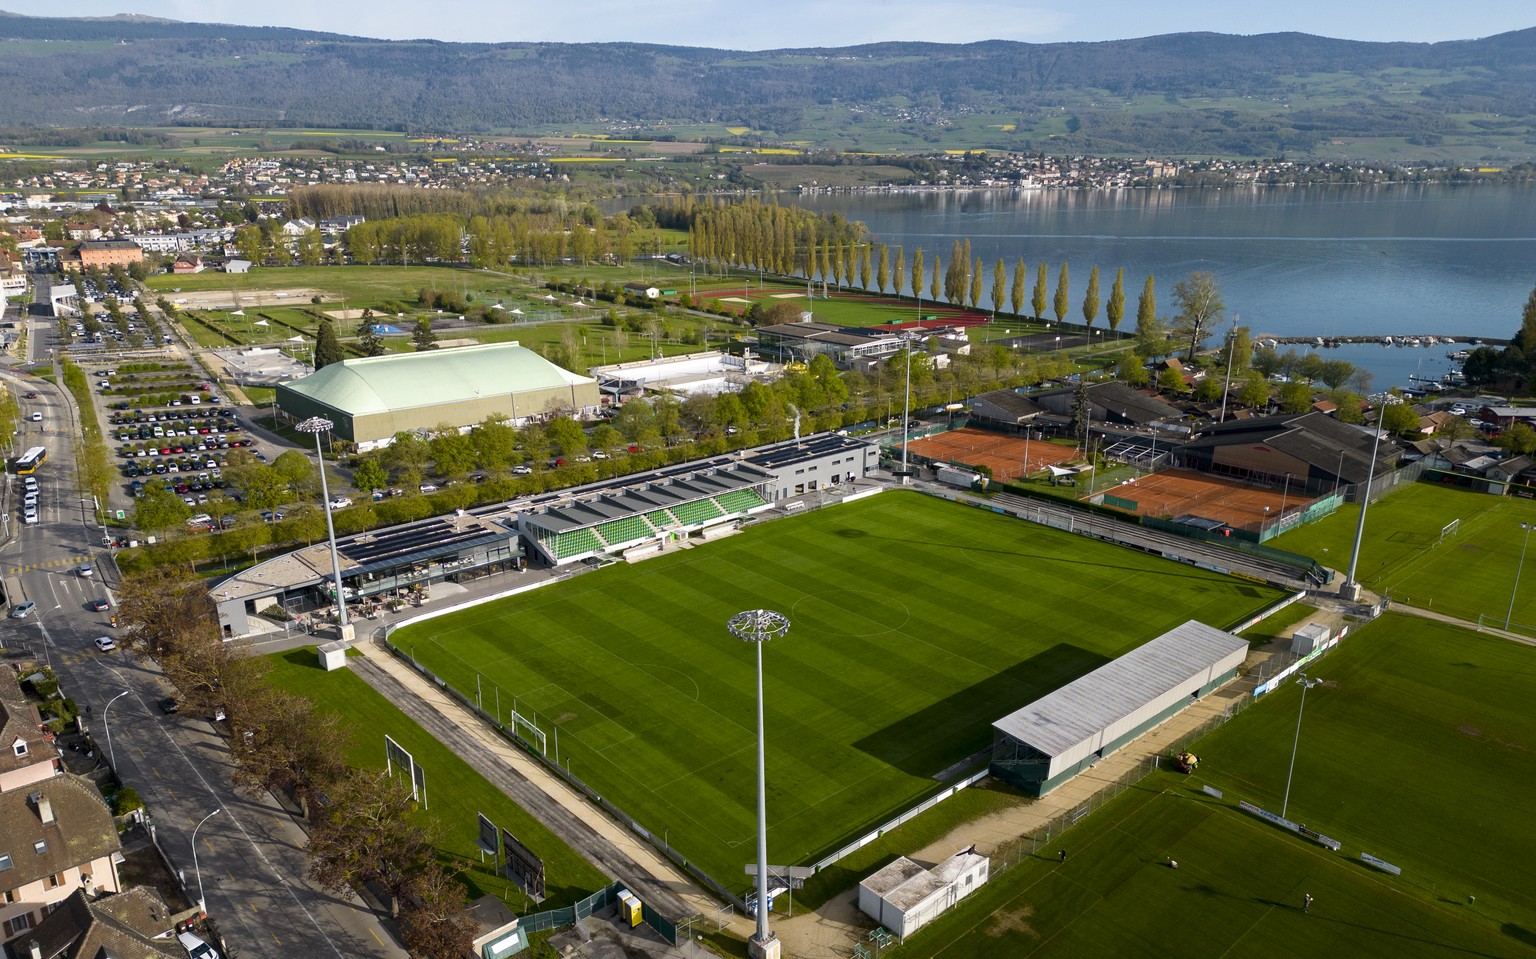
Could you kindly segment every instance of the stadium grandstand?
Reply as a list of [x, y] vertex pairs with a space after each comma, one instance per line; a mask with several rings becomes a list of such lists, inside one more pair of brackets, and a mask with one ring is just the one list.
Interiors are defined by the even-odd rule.
[[619, 554], [647, 543], [663, 547], [667, 542], [685, 538], [692, 532], [736, 521], [770, 507], [769, 496], [775, 475], [749, 463], [735, 462], [696, 470], [680, 475], [659, 477], [637, 485], [601, 491], [522, 515], [518, 524], [525, 539], [550, 565], [561, 565], [611, 554]]

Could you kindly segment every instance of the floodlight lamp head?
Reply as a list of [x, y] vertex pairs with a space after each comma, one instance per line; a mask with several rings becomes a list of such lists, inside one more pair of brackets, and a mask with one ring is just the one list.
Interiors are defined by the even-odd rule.
[[331, 430], [334, 425], [332, 421], [323, 417], [315, 416], [300, 422], [295, 427], [298, 431], [315, 434]]
[[733, 636], [744, 641], [760, 643], [783, 636], [790, 627], [790, 621], [782, 614], [775, 611], [763, 609], [756, 609], [739, 613], [728, 621], [727, 627]]

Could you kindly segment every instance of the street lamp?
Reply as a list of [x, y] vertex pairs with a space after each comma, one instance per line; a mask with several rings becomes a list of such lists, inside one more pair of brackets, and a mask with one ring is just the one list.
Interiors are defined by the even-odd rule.
[[104, 731], [109, 751], [109, 761], [113, 774], [117, 775], [115, 760], [115, 755], [110, 734], [109, 713], [111, 706], [119, 699], [129, 694], [129, 690], [124, 690], [111, 699], [104, 708], [103, 717]]
[[211, 812], [200, 821], [194, 829], [191, 842], [194, 864], [194, 869], [199, 887], [199, 895], [198, 902], [199, 912], [206, 916], [206, 903], [201, 875], [197, 857], [196, 838], [198, 830], [211, 818], [223, 810], [220, 806]]
[[1289, 484], [1293, 474], [1287, 471], [1285, 478], [1282, 502], [1280, 514], [1283, 517], [1288, 503], [1288, 494]]
[[296, 430], [313, 434], [315, 438], [330, 551], [333, 569], [339, 636], [343, 641], [350, 641], [352, 632], [345, 604], [328, 487], [320, 439], [321, 433], [329, 431], [333, 428], [333, 422], [323, 417], [315, 416], [296, 424]]
[[1304, 709], [1306, 691], [1311, 688], [1322, 683], [1322, 679], [1309, 679], [1303, 672], [1296, 683], [1302, 687], [1301, 699], [1298, 709], [1298, 719], [1284, 796], [1282, 804], [1281, 818], [1285, 818], [1288, 805], [1289, 795], [1297, 750], [1299, 743], [1299, 736], [1301, 725], [1302, 713]]
[[727, 628], [736, 638], [753, 644], [756, 650], [757, 680], [757, 816], [756, 933], [749, 942], [749, 954], [755, 959], [777, 959], [781, 949], [768, 927], [768, 880], [765, 751], [762, 645], [768, 640], [781, 637], [791, 628], [788, 618], [773, 610], [757, 609], [739, 613], [728, 621]]
[[906, 483], [910, 474], [908, 463], [908, 451], [910, 420], [912, 341], [909, 335], [906, 339], [906, 351], [905, 392], [902, 449], [902, 475], [901, 482]]
[[1506, 615], [1504, 629], [1509, 630], [1514, 605], [1523, 566], [1523, 562], [1531, 531], [1536, 528], [1536, 524], [1521, 522], [1520, 527], [1526, 532], [1523, 540], [1519, 563], [1518, 563], [1510, 600]]

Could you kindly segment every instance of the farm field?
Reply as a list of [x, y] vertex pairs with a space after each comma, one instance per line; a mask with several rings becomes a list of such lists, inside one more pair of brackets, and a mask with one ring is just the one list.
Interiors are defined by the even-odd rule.
[[895, 492], [759, 527], [695, 549], [586, 574], [527, 595], [449, 615], [392, 634], [396, 646], [512, 727], [511, 710], [539, 725], [548, 755], [717, 879], [736, 884], [754, 841], [755, 678], [753, 652], [726, 632], [726, 621], [741, 610], [766, 606], [788, 615], [793, 628], [764, 649], [769, 766], [770, 856], [792, 865], [813, 860], [939, 789], [940, 776], [969, 769], [968, 758], [991, 742], [991, 721], [1191, 618], [1226, 627], [1279, 598], [1272, 590], [1026, 523], [915, 494]]
[[444, 836], [438, 847], [442, 861], [467, 866], [461, 877], [472, 899], [490, 892], [521, 913], [525, 906], [522, 889], [480, 862], [476, 813], [483, 813], [501, 827], [509, 830], [545, 861], [548, 888], [544, 908], [563, 907], [609, 882], [600, 872], [351, 671], [343, 669], [328, 673], [318, 666], [315, 648], [308, 647], [269, 657], [273, 667], [269, 681], [280, 688], [308, 696], [323, 709], [340, 714], [354, 732], [346, 757], [352, 767], [385, 769], [384, 735], [389, 735], [409, 751], [425, 772], [429, 808], [419, 814], [440, 824]]
[[[1194, 745], [1203, 763], [1193, 778], [1157, 772], [1064, 835], [1065, 864], [1041, 854], [1001, 874], [958, 911], [922, 932], [900, 954], [925, 957], [1114, 955], [1162, 957], [1177, 940], [1179, 955], [1276, 957], [1302, 955], [1529, 956], [1536, 945], [1536, 909], [1526, 891], [1536, 840], [1528, 828], [1528, 752], [1536, 739], [1536, 722], [1524, 707], [1536, 693], [1527, 647], [1415, 617], [1389, 614], [1350, 637], [1308, 671], [1325, 682], [1308, 694], [1287, 816], [1343, 843], [1335, 853], [1235, 809], [1240, 798], [1280, 811], [1300, 692], [1289, 683]], [[1358, 861], [1363, 850], [1402, 868], [1401, 877], [1374, 870]], [[1201, 794], [1206, 781], [1224, 791], [1223, 800]], [[1301, 910], [1303, 894], [1315, 896], [1310, 915]]]
[[[1536, 632], [1536, 576], [1529, 577], [1514, 594], [1516, 574], [1526, 534], [1521, 523], [1536, 523], [1536, 501], [1502, 497], [1420, 482], [1393, 493], [1370, 506], [1357, 574], [1358, 580], [1376, 592], [1389, 591], [1395, 600], [1476, 622], [1481, 613], [1502, 625], [1513, 594], [1512, 627]], [[1356, 504], [1345, 504], [1333, 515], [1275, 538], [1269, 545], [1311, 556], [1329, 567], [1346, 572], [1360, 510]], [[1459, 531], [1440, 541], [1442, 527], [1459, 518]]]

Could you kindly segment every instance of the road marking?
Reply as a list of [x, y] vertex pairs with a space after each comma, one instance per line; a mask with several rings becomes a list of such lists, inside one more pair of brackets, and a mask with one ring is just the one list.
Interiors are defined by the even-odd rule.
[[151, 764], [150, 768], [155, 777], [155, 778], [159, 779], [163, 778], [159, 772], [157, 767]]
[[205, 847], [210, 855], [215, 854], [215, 847], [212, 845], [210, 837], [204, 837], [204, 841]]
[[272, 937], [276, 943], [280, 946], [282, 945], [281, 941], [275, 933], [271, 933]]
[[381, 946], [385, 946], [382, 940], [378, 935], [376, 931], [372, 927], [368, 927], [370, 932], [376, 940]]

